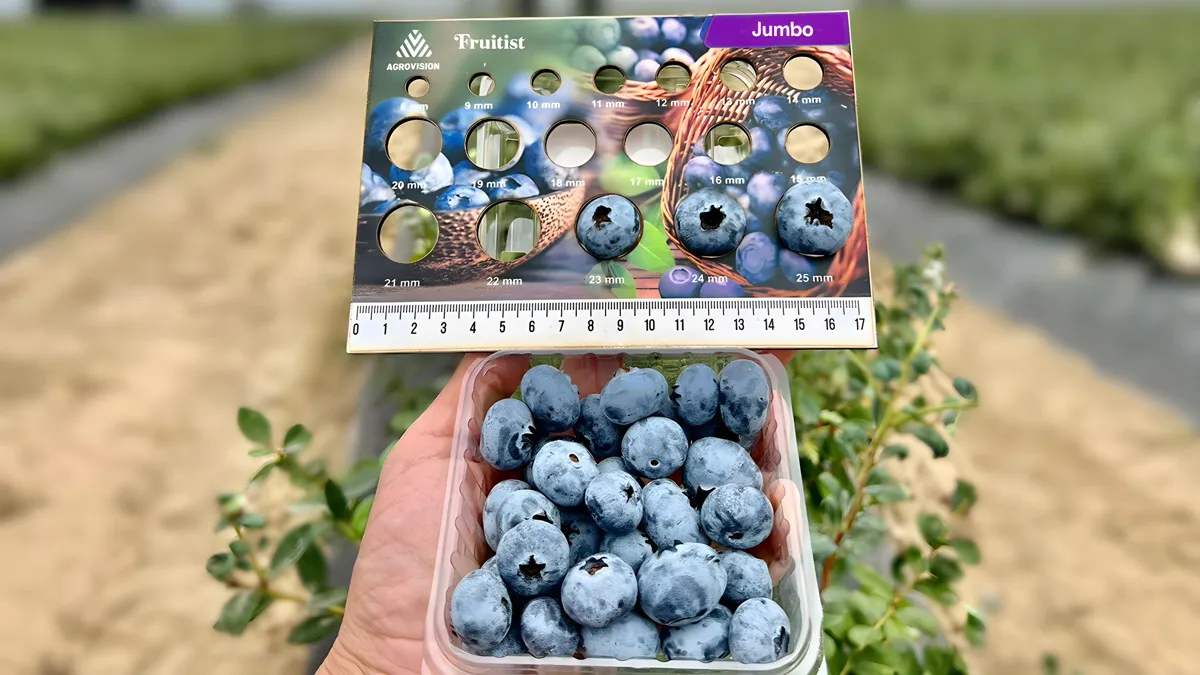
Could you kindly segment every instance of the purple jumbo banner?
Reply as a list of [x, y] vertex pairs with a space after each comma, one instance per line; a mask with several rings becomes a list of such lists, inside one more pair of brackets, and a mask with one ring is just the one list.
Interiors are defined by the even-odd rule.
[[715, 15], [706, 20], [703, 38], [706, 46], [710, 48], [751, 48], [797, 46], [846, 46], [850, 45], [849, 14], [845, 11], [784, 14]]

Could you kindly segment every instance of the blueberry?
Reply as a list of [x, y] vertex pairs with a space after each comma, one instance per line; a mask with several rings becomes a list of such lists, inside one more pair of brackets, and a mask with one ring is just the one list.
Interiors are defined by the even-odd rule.
[[664, 274], [660, 279], [658, 286], [661, 298], [693, 298], [698, 296], [702, 282], [702, 277], [698, 271], [688, 266], [676, 266]]
[[745, 226], [745, 212], [735, 199], [722, 190], [709, 187], [692, 192], [677, 205], [675, 213], [675, 227], [677, 235], [683, 244], [689, 251], [702, 256], [720, 256], [733, 251], [744, 234]]
[[628, 72], [632, 70], [639, 59], [636, 51], [628, 46], [619, 46], [607, 54], [607, 63], [620, 69], [624, 72]]
[[764, 218], [760, 218], [752, 214], [747, 214], [747, 233], [759, 232], [766, 235], [778, 248], [778, 233], [774, 218], [774, 213], [770, 213]]
[[[683, 425], [684, 430], [688, 437], [690, 443], [694, 443], [698, 440], [705, 438], [717, 436], [720, 430], [719, 418], [714, 418], [708, 422], [697, 426]], [[689, 448], [689, 456], [691, 451]]]
[[583, 445], [565, 440], [553, 440], [545, 445], [534, 458], [532, 473], [535, 483], [545, 496], [559, 506], [576, 506], [582, 503], [587, 485], [599, 474], [593, 458]]
[[773, 278], [777, 272], [779, 249], [769, 236], [760, 232], [753, 232], [746, 235], [737, 248], [736, 257], [736, 267], [739, 273], [748, 281], [753, 284], [764, 284]]
[[619, 557], [627, 563], [635, 572], [639, 570], [643, 562], [653, 554], [654, 550], [652, 543], [645, 533], [640, 530], [636, 530], [622, 535], [605, 534], [601, 539], [600, 552], [611, 553]]
[[590, 45], [579, 45], [571, 54], [570, 61], [571, 65], [583, 72], [588, 73], [592, 73], [606, 64], [606, 60], [604, 54], [594, 46]]
[[521, 639], [532, 656], [539, 658], [551, 656], [573, 656], [578, 648], [580, 639], [578, 627], [567, 618], [559, 604], [555, 599], [547, 597], [539, 597], [530, 600], [521, 614], [519, 627]]
[[700, 290], [699, 297], [704, 298], [739, 298], [745, 296], [745, 291], [737, 282], [727, 278], [725, 281], [707, 281], [701, 286]]
[[459, 163], [467, 160], [465, 145], [465, 138], [471, 126], [477, 121], [485, 116], [484, 112], [461, 108], [457, 108], [444, 115], [439, 122], [442, 136], [442, 152], [452, 162]]
[[579, 417], [574, 428], [576, 438], [589, 449], [594, 458], [603, 459], [599, 464], [602, 473], [604, 465], [612, 459], [619, 459], [620, 445], [623, 429], [611, 421], [604, 413], [600, 394], [592, 394], [582, 399]]
[[782, 248], [779, 253], [779, 268], [784, 277], [791, 285], [803, 287], [810, 286], [812, 276], [817, 272], [813, 259], [790, 250], [786, 248]]
[[690, 53], [683, 49], [675, 47], [670, 47], [662, 51], [660, 58], [663, 63], [672, 62], [678, 62], [690, 67], [694, 65], [695, 61]]
[[753, 175], [746, 185], [746, 193], [749, 198], [749, 210], [761, 218], [765, 218], [774, 214], [784, 192], [787, 188], [787, 178], [779, 173], [761, 172]]
[[531, 459], [534, 428], [533, 417], [525, 403], [514, 399], [502, 399], [491, 406], [485, 416], [481, 432], [480, 453], [489, 464], [502, 471], [517, 469], [528, 463]]
[[390, 170], [390, 177], [392, 181], [405, 183], [414, 182], [421, 185], [415, 190], [422, 195], [432, 195], [440, 190], [453, 184], [453, 169], [449, 161], [444, 154], [439, 154], [429, 165], [421, 169], [409, 171], [393, 166]]
[[606, 18], [592, 18], [583, 23], [581, 33], [581, 39], [601, 51], [608, 51], [616, 47], [620, 40], [621, 34], [621, 27], [616, 19]]
[[677, 410], [674, 402], [668, 394], [668, 398], [664, 399], [662, 406], [651, 415], [653, 416], [665, 418], [674, 421], [678, 423]]
[[660, 38], [660, 26], [658, 20], [652, 17], [635, 17], [625, 20], [624, 25], [624, 34], [630, 44], [638, 47], [647, 48], [656, 46]]
[[665, 626], [680, 626], [698, 621], [718, 606], [726, 585], [726, 573], [720, 564], [716, 552], [707, 545], [699, 543], [678, 543], [659, 550], [643, 563], [637, 574], [641, 607], [649, 618]]
[[754, 436], [759, 432], [765, 423], [770, 394], [770, 387], [765, 374], [760, 366], [752, 361], [740, 359], [731, 362], [723, 368], [718, 380], [721, 418], [724, 424], [730, 431], [739, 436]]
[[849, 236], [853, 225], [853, 209], [851, 203], [837, 187], [828, 181], [807, 181], [795, 185], [788, 189], [780, 203], [776, 217], [782, 242], [791, 250], [806, 255], [827, 256], [837, 252], [845, 243]]
[[509, 631], [512, 615], [512, 603], [508, 592], [499, 575], [492, 571], [483, 569], [470, 572], [460, 581], [453, 592], [451, 604], [451, 624], [456, 634], [467, 644], [476, 649], [489, 649], [499, 645]]
[[[605, 459], [597, 464], [600, 475], [616, 472], [630, 473], [629, 467], [620, 456], [613, 456]], [[619, 438], [618, 436], [617, 450], [619, 453]]]
[[692, 660], [708, 662], [723, 658], [728, 655], [728, 630], [732, 617], [732, 612], [726, 608], [718, 605], [707, 615], [699, 621], [691, 624], [668, 628], [662, 644], [665, 655], [671, 660]]
[[650, 417], [635, 422], [627, 431], [622, 441], [622, 456], [630, 467], [640, 475], [651, 479], [664, 478], [682, 467], [687, 455], [688, 445], [686, 435], [678, 423], [670, 419], [662, 417]]
[[[778, 144], [772, 133], [761, 127], [754, 127], [749, 130], [751, 149], [750, 155], [740, 164], [745, 164], [747, 168], [764, 169], [774, 168], [778, 161], [777, 147], [784, 147]], [[780, 132], [786, 134], [786, 130]]]
[[690, 192], [713, 186], [717, 180], [724, 180], [726, 176], [724, 168], [707, 156], [697, 156], [690, 159], [684, 166], [684, 179]]
[[453, 176], [454, 184], [466, 186], [477, 187], [477, 183], [491, 179], [493, 173], [479, 168], [468, 160], [464, 160], [457, 163], [453, 166]]
[[496, 484], [488, 494], [484, 504], [482, 519], [484, 528], [485, 538], [490, 548], [494, 551], [498, 544], [501, 533], [499, 519], [499, 515], [502, 507], [507, 498], [517, 491], [529, 489], [529, 485], [524, 481], [513, 479], [508, 479]]
[[531, 148], [534, 144], [539, 142], [545, 130], [544, 128], [539, 129], [528, 119], [520, 115], [507, 114], [501, 118], [510, 123], [518, 133], [522, 147], [527, 148]]
[[518, 624], [514, 620], [508, 632], [499, 644], [489, 649], [478, 649], [466, 644], [467, 650], [477, 655], [499, 658], [521, 655], [528, 653], [520, 638], [520, 632]]
[[651, 621], [637, 612], [631, 612], [602, 628], [582, 627], [581, 632], [581, 642], [584, 654], [591, 658], [600, 658], [607, 657], [622, 660], [638, 658], [653, 659], [657, 658], [660, 646], [658, 627]]
[[441, 211], [450, 211], [470, 209], [484, 206], [489, 203], [489, 196], [482, 190], [471, 186], [453, 185], [441, 193], [434, 202], [434, 209]]
[[700, 511], [700, 519], [704, 532], [714, 541], [728, 548], [743, 549], [751, 548], [765, 541], [772, 529], [774, 513], [770, 502], [760, 490], [743, 485], [727, 484], [714, 489], [704, 501]]
[[[492, 548], [497, 549], [504, 534], [520, 523], [530, 520], [538, 520], [558, 526], [562, 524], [561, 514], [557, 506], [539, 492], [533, 489], [522, 488], [511, 492], [508, 496], [504, 497], [494, 518], [495, 526], [494, 530], [496, 545]], [[487, 524], [485, 518], [485, 539], [487, 534]]]
[[706, 543], [710, 540], [700, 531], [699, 514], [691, 505], [687, 495], [673, 482], [667, 479], [658, 479], [644, 486], [642, 490], [642, 500], [644, 512], [643, 527], [648, 537], [659, 548], [670, 546], [677, 542]]
[[402, 203], [399, 200], [393, 199], [388, 201], [374, 203], [363, 208], [361, 212], [365, 215], [382, 216], [389, 212]]
[[362, 169], [360, 187], [360, 206], [365, 206], [382, 202], [388, 202], [396, 198], [388, 181], [373, 171], [368, 165], [364, 163]]
[[529, 596], [543, 595], [555, 589], [564, 577], [570, 565], [570, 551], [568, 541], [556, 525], [540, 520], [529, 520], [518, 524], [503, 535], [497, 550], [497, 568], [507, 587], [518, 595]]
[[752, 598], [742, 603], [736, 610], [730, 623], [729, 632], [729, 647], [733, 659], [741, 663], [771, 663], [784, 657], [790, 650], [790, 624], [787, 616], [781, 607], [771, 600], [764, 598]]
[[598, 552], [603, 533], [586, 509], [563, 509], [562, 514], [562, 528], [570, 546], [571, 564], [576, 564], [581, 560]]
[[657, 61], [649, 59], [642, 59], [637, 62], [631, 75], [631, 79], [640, 82], [651, 82], [655, 80], [659, 66]]
[[699, 58], [707, 49], [700, 31], [700, 26], [690, 28], [683, 45], [695, 58]]
[[637, 53], [639, 60], [647, 60], [657, 62], [659, 61], [660, 55], [656, 52], [650, 49], [638, 49]]
[[604, 627], [633, 610], [638, 599], [638, 582], [634, 571], [629, 564], [614, 554], [600, 553], [584, 559], [570, 569], [563, 581], [562, 592], [562, 606], [568, 616], [582, 626], [596, 628]]
[[696, 504], [702, 503], [707, 495], [718, 487], [728, 484], [742, 485], [761, 490], [763, 481], [761, 472], [745, 449], [736, 442], [719, 438], [709, 437], [699, 439], [691, 444], [683, 470], [683, 479], [686, 490]]
[[578, 240], [585, 250], [598, 259], [605, 260], [618, 258], [629, 253], [637, 246], [642, 234], [642, 219], [639, 211], [630, 200], [620, 195], [606, 194], [589, 201], [579, 213], [576, 222], [575, 229]]
[[485, 570], [491, 571], [498, 575], [499, 573], [497, 567], [497, 559], [494, 554], [486, 560], [482, 565], [480, 569]]
[[772, 594], [772, 582], [766, 562], [739, 550], [726, 550], [719, 553], [719, 561], [727, 575], [727, 585], [722, 600], [735, 608], [750, 598], [770, 598]]
[[777, 131], [791, 125], [792, 121], [792, 107], [785, 98], [778, 96], [760, 96], [755, 99], [752, 109], [754, 120], [760, 125], [772, 131]]
[[528, 147], [524, 154], [523, 165], [526, 173], [535, 180], [545, 194], [561, 188], [562, 182], [577, 175], [577, 171], [559, 166], [553, 163], [546, 154], [542, 142], [539, 140]]
[[577, 389], [568, 375], [550, 365], [541, 364], [532, 368], [523, 375], [520, 385], [521, 398], [528, 405], [534, 419], [538, 421], [546, 431], [553, 433], [566, 431], [573, 427], [579, 416], [581, 406]]
[[601, 404], [604, 412], [610, 421], [617, 425], [626, 426], [651, 415], [662, 407], [663, 401], [668, 395], [668, 386], [666, 380], [661, 373], [654, 369], [638, 368], [617, 375], [606, 384], [601, 393]]
[[667, 47], [677, 47], [683, 44], [687, 37], [688, 30], [684, 23], [677, 19], [673, 18], [664, 18], [660, 24], [661, 44]]
[[486, 197], [494, 200], [507, 199], [521, 199], [538, 196], [539, 188], [531, 178], [525, 175], [513, 173], [491, 181], [492, 185], [486, 189]]
[[365, 159], [374, 168], [384, 170], [392, 165], [386, 150], [388, 137], [393, 128], [405, 117], [416, 116], [424, 116], [424, 108], [418, 103], [403, 96], [382, 101], [373, 108], [368, 116], [365, 145]]
[[747, 165], [745, 161], [725, 167], [726, 173], [730, 179], [739, 179], [744, 182], [748, 181], [752, 174], [751, 170]]
[[585, 492], [585, 502], [587, 509], [596, 525], [606, 533], [619, 535], [634, 531], [641, 523], [643, 515], [643, 507], [640, 496], [641, 486], [635, 478], [627, 473], [612, 472], [600, 475], [591, 481]]

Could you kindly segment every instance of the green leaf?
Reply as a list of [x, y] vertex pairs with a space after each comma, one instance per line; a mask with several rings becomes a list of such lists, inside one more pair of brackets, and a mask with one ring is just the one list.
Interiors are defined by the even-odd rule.
[[882, 631], [872, 626], [858, 625], [850, 629], [848, 633], [848, 640], [854, 645], [860, 648], [882, 641], [883, 637]]
[[809, 532], [813, 555], [818, 563], [822, 562], [834, 553], [838, 548], [831, 538], [819, 532], [813, 530]]
[[270, 576], [274, 577], [288, 567], [296, 563], [312, 543], [311, 528], [308, 523], [297, 527], [288, 532], [280, 539], [270, 564]]
[[388, 424], [395, 433], [402, 434], [410, 427], [414, 424], [424, 410], [401, 410], [394, 415]]
[[328, 570], [325, 557], [320, 548], [315, 544], [308, 547], [300, 557], [296, 564], [299, 578], [306, 588], [311, 592], [319, 591], [327, 586]]
[[236, 566], [236, 559], [232, 554], [223, 552], [212, 555], [206, 562], [206, 571], [212, 578], [218, 581], [227, 581], [232, 575]]
[[934, 457], [939, 458], [946, 457], [949, 453], [949, 448], [948, 444], [942, 436], [936, 431], [928, 427], [913, 425], [907, 430], [914, 436], [923, 442], [932, 450]]
[[365, 533], [375, 497], [373, 495], [365, 498], [355, 506], [351, 519], [351, 528], [360, 541]]
[[675, 258], [670, 249], [661, 216], [659, 203], [656, 198], [653, 205], [643, 211], [643, 233], [638, 245], [627, 257], [628, 263], [643, 270], [658, 274], [664, 273], [672, 268], [675, 264]]
[[357, 462], [340, 476], [337, 481], [347, 499], [350, 500], [357, 499], [374, 492], [378, 484], [381, 471], [381, 462], [376, 459], [365, 459]]
[[242, 591], [232, 596], [224, 605], [217, 621], [213, 626], [215, 630], [235, 636], [239, 636], [243, 633], [250, 622], [259, 615], [270, 603], [271, 599], [260, 591]]
[[238, 408], [237, 419], [238, 427], [245, 438], [259, 445], [270, 446], [271, 442], [271, 432], [270, 425], [266, 417], [258, 411], [247, 407]]
[[960, 377], [956, 377], [953, 381], [954, 388], [959, 395], [965, 399], [972, 400], [977, 397], [977, 391], [974, 385], [967, 379]]
[[[604, 261], [594, 266], [587, 274], [590, 287], [594, 290], [602, 289], [611, 292], [614, 297], [621, 299], [631, 299], [636, 298], [637, 291], [636, 284], [632, 276], [624, 266], [613, 261]], [[591, 280], [600, 279], [600, 284], [591, 284]]]
[[932, 366], [933, 359], [927, 350], [922, 350], [915, 355], [912, 364], [912, 369], [916, 374], [921, 375], [928, 373]]
[[914, 587], [916, 591], [935, 601], [944, 606], [951, 606], [957, 604], [958, 598], [956, 594], [950, 586], [945, 580], [937, 578], [925, 579], [917, 583]]
[[955, 490], [951, 498], [951, 508], [954, 513], [966, 515], [977, 502], [978, 498], [976, 489], [972, 483], [961, 479], [956, 482]]
[[948, 534], [948, 529], [946, 525], [939, 516], [929, 513], [922, 513], [918, 515], [918, 526], [923, 538], [927, 544], [934, 548], [940, 547], [946, 542], [946, 538]]
[[344, 607], [348, 596], [348, 589], [344, 587], [333, 587], [314, 593], [311, 597], [307, 605], [309, 612], [314, 613], [332, 607]]
[[867, 564], [853, 560], [850, 567], [850, 573], [853, 578], [858, 581], [863, 591], [873, 596], [885, 598], [890, 601], [895, 591], [894, 587], [889, 581]]
[[880, 455], [881, 460], [895, 457], [901, 460], [907, 459], [909, 452], [908, 448], [906, 446], [895, 444], [885, 446]]
[[927, 570], [927, 562], [920, 549], [911, 545], [902, 552], [894, 556], [891, 567], [893, 576], [897, 579], [903, 578], [903, 572], [906, 568], [911, 571], [909, 576], [914, 577], [921, 574]]
[[951, 547], [957, 554], [958, 558], [963, 564], [972, 565], [978, 565], [981, 561], [981, 553], [976, 543], [970, 539], [962, 538], [955, 538], [947, 541], [947, 545]]
[[884, 357], [875, 360], [870, 367], [875, 378], [885, 383], [897, 378], [901, 374], [902, 367], [898, 361], [889, 357]]
[[850, 595], [849, 604], [860, 622], [872, 625], [881, 619], [886, 612], [890, 598], [886, 599], [868, 595], [861, 591], [855, 591]]
[[960, 563], [956, 560], [948, 556], [941, 553], [937, 553], [930, 559], [930, 572], [935, 576], [948, 582], [955, 582], [963, 579], [963, 571]]
[[825, 631], [840, 639], [845, 637], [850, 629], [857, 625], [851, 615], [846, 612], [826, 612], [823, 621], [823, 627]]
[[269, 448], [259, 446], [251, 449], [248, 454], [251, 458], [255, 458], [267, 456], [275, 454], [275, 451]]
[[965, 630], [965, 634], [969, 642], [976, 647], [983, 647], [985, 640], [985, 635], [986, 627], [984, 619], [979, 613], [972, 609], [968, 609]]
[[233, 555], [239, 558], [248, 557], [251, 553], [251, 546], [242, 540], [234, 540], [229, 543], [229, 548]]
[[937, 636], [940, 632], [940, 625], [936, 618], [930, 613], [922, 608], [912, 605], [901, 609], [896, 613], [897, 618], [905, 624], [912, 627], [929, 636]]
[[327, 613], [327, 614], [309, 617], [296, 626], [287, 637], [287, 642], [291, 644], [312, 644], [336, 632], [340, 625], [342, 620], [340, 616]]
[[887, 504], [907, 501], [910, 497], [908, 491], [902, 486], [898, 484], [892, 484], [888, 485], [871, 485], [864, 488], [864, 493], [872, 497], [880, 504]]
[[1057, 656], [1050, 653], [1043, 654], [1042, 667], [1043, 675], [1060, 675], [1061, 670], [1059, 660]]
[[265, 527], [266, 523], [264, 518], [261, 514], [253, 513], [246, 513], [237, 519], [237, 524], [244, 528], [251, 529], [261, 529]]
[[861, 658], [855, 660], [850, 672], [856, 675], [895, 675], [896, 671], [892, 667], [882, 664], [865, 660]]
[[344, 521], [348, 519], [350, 514], [348, 504], [346, 498], [339, 485], [331, 479], [325, 481], [324, 491], [327, 505], [334, 520], [339, 521]]
[[261, 484], [270, 474], [275, 469], [276, 464], [273, 462], [262, 465], [249, 481], [248, 486], [253, 486]]
[[300, 424], [296, 424], [287, 430], [283, 443], [283, 453], [290, 455], [294, 455], [304, 450], [311, 444], [313, 437], [311, 432], [304, 426]]

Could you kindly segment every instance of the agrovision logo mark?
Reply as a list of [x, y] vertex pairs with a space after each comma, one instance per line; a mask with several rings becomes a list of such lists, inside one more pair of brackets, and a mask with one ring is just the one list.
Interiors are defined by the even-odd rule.
[[428, 58], [432, 56], [432, 51], [421, 32], [415, 28], [409, 33], [404, 42], [396, 53], [397, 57], [402, 58]]

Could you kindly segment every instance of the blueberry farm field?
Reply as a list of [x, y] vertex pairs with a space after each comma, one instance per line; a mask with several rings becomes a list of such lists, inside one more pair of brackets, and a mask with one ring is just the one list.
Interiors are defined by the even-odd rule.
[[[287, 612], [273, 613], [241, 640], [215, 634], [209, 627], [226, 593], [206, 578], [202, 562], [224, 542], [212, 533], [213, 497], [253, 471], [232, 419], [235, 406], [249, 402], [284, 423], [302, 419], [314, 429], [320, 450], [333, 462], [347, 448], [363, 361], [343, 354], [356, 188], [367, 53], [364, 45], [338, 61], [303, 93], [229, 131], [203, 153], [184, 157], [47, 240], [7, 260], [0, 274], [0, 542], [0, 672], [22, 675], [119, 675], [300, 674], [306, 653], [284, 645]], [[1200, 437], [1170, 410], [1114, 382], [1036, 333], [969, 304], [961, 301], [938, 348], [947, 370], [972, 377], [982, 393], [983, 407], [963, 421], [949, 464], [925, 461], [918, 451], [894, 472], [911, 472], [926, 508], [937, 508], [960, 473], [976, 483], [981, 498], [968, 523], [983, 550], [984, 564], [967, 577], [967, 600], [992, 612], [989, 648], [973, 656], [974, 671], [986, 675], [1029, 675], [1048, 651], [1090, 675], [1184, 675], [1192, 671], [1193, 636], [1200, 631], [1200, 511], [1193, 494], [1200, 467]], [[891, 519], [897, 537], [911, 536], [911, 512], [895, 512]], [[281, 495], [267, 494], [267, 510], [284, 502]], [[164, 223], [203, 223], [203, 227], [165, 228]]]

